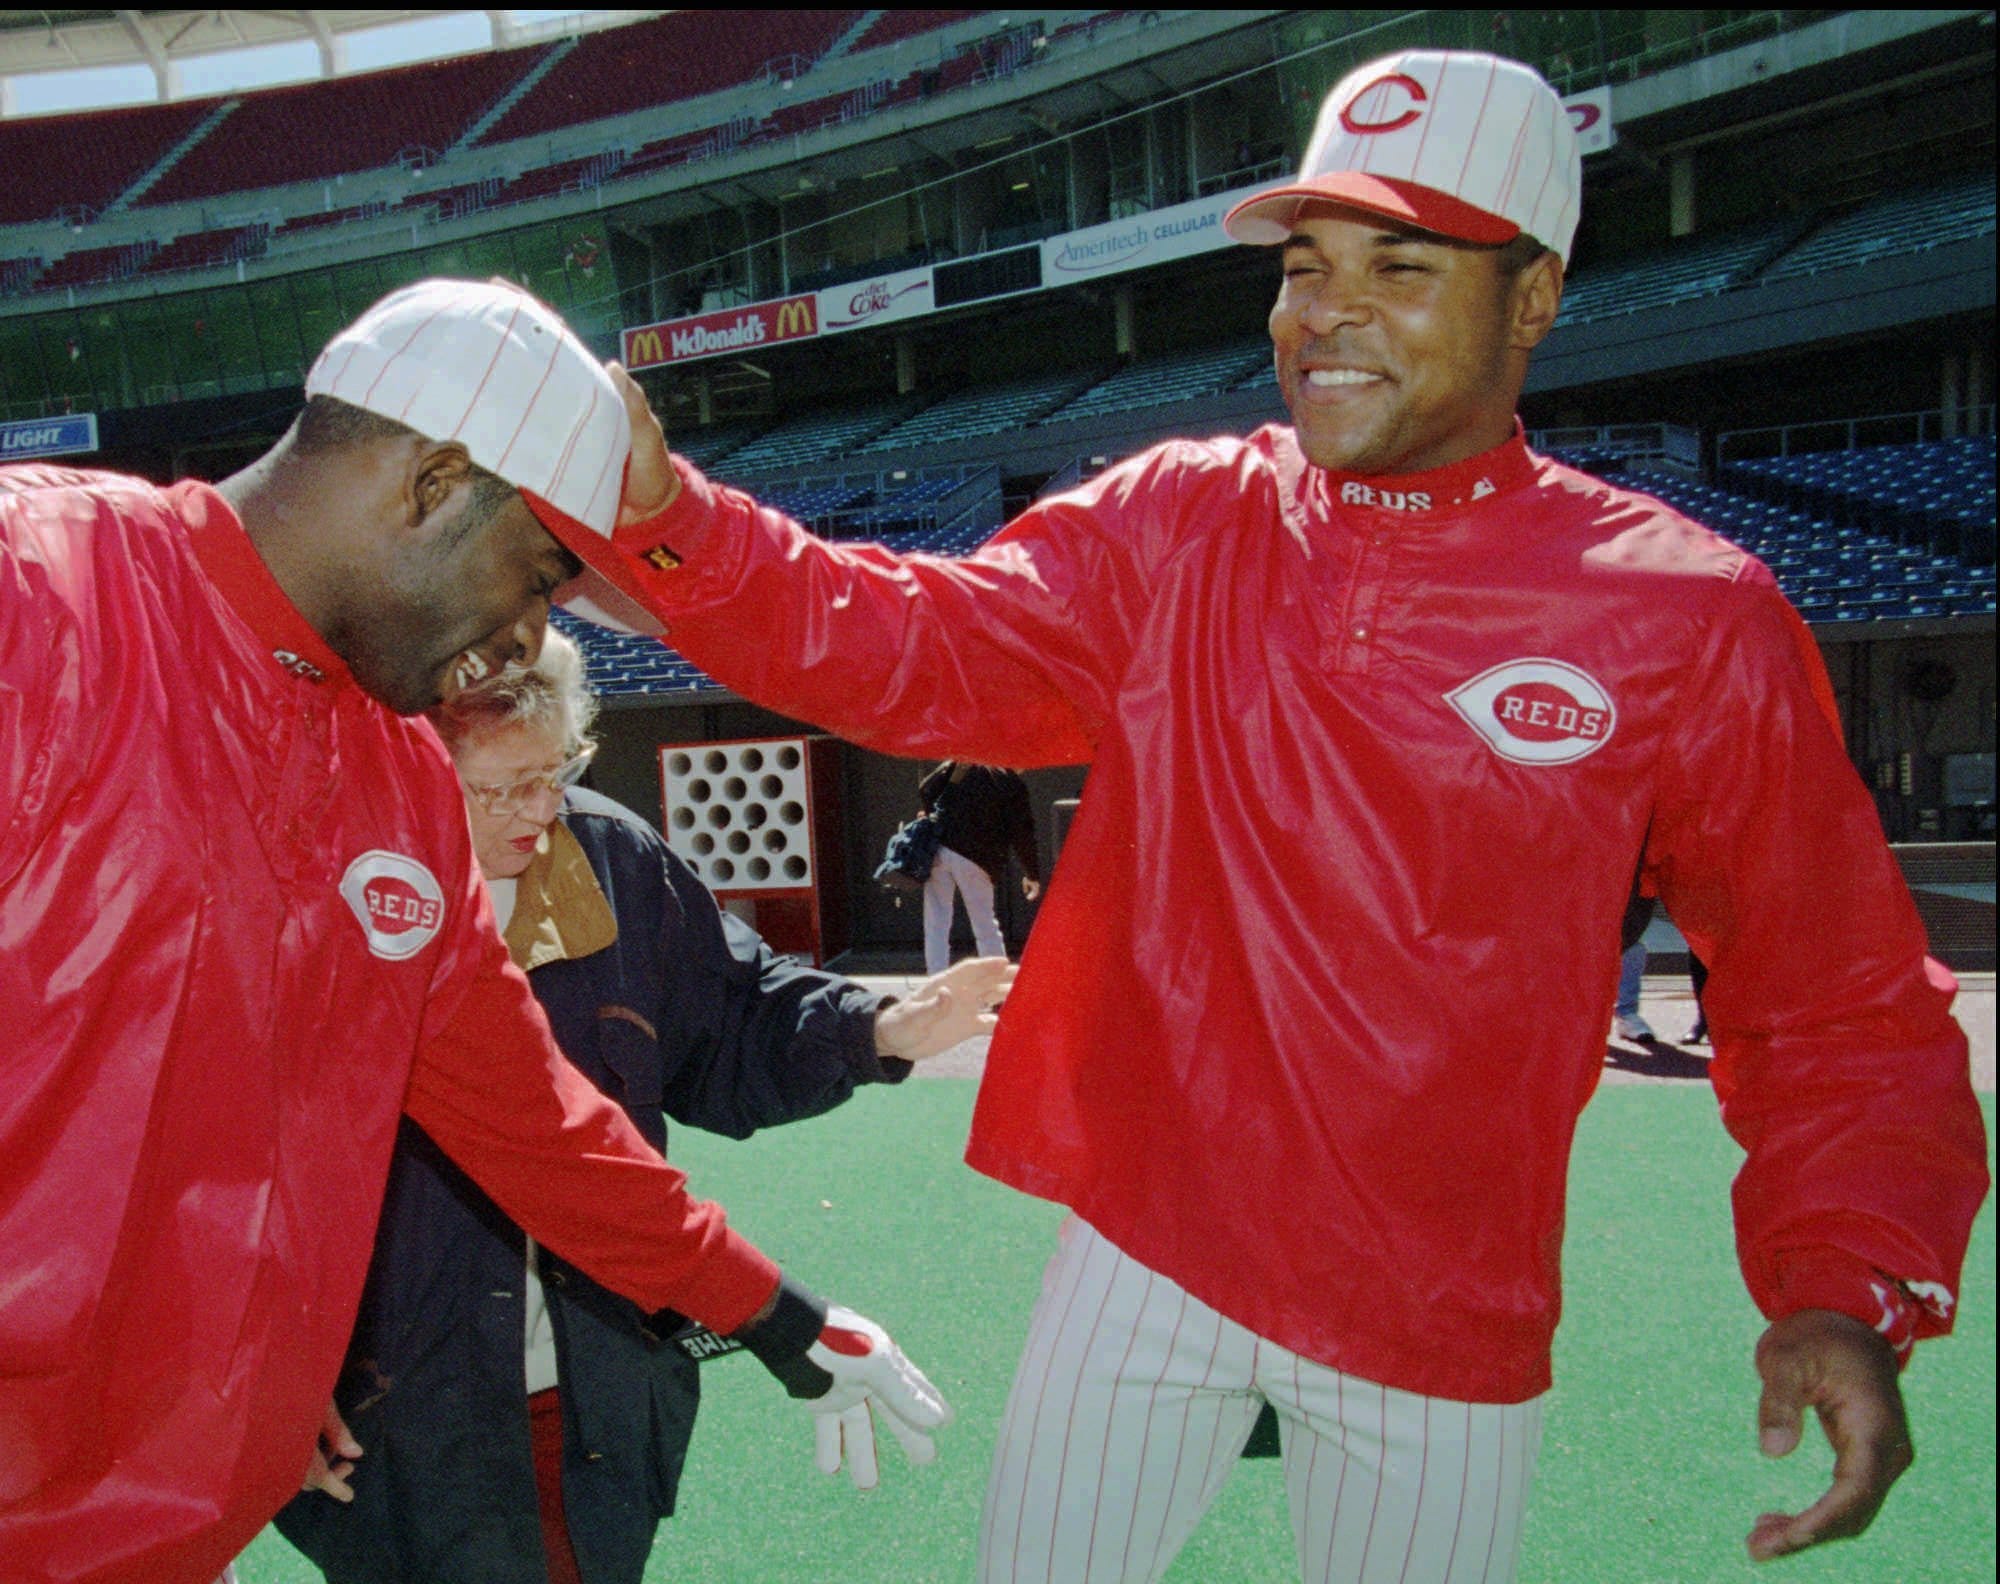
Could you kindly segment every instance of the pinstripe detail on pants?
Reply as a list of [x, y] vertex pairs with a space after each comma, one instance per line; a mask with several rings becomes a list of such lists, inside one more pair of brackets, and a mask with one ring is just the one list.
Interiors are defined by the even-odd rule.
[[1257, 1337], [1118, 1250], [1075, 1216], [1062, 1227], [1000, 1428], [981, 1526], [980, 1584], [1141, 1584], [1164, 1574], [1234, 1467], [1263, 1402], [1278, 1410], [1286, 1487], [1300, 1572], [1305, 1584], [1508, 1584], [1514, 1576], [1522, 1516], [1540, 1436], [1542, 1404], [1465, 1404], [1399, 1391], [1324, 1367]]

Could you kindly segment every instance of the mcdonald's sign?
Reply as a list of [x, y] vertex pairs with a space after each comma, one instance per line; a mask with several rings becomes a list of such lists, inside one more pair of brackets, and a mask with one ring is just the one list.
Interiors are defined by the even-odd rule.
[[664, 354], [661, 328], [656, 325], [636, 330], [626, 330], [624, 334], [623, 361], [627, 368], [639, 368], [656, 365], [667, 361]]
[[623, 360], [627, 368], [636, 369], [697, 360], [785, 340], [815, 337], [820, 334], [815, 295], [808, 294], [633, 328], [623, 331]]
[[773, 338], [779, 340], [818, 334], [815, 296], [808, 295], [785, 300], [776, 306], [776, 326]]

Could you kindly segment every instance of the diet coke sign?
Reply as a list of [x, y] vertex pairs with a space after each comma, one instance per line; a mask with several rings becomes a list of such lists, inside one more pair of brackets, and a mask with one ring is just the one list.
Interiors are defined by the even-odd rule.
[[817, 294], [817, 316], [821, 334], [840, 333], [927, 314], [933, 310], [932, 270], [925, 267], [824, 289]]

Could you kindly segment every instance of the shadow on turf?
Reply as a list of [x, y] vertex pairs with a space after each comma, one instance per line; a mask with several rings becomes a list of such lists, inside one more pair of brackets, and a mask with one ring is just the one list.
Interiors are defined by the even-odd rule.
[[1606, 1066], [1649, 1078], [1666, 1079], [1707, 1080], [1711, 1064], [1708, 1058], [1655, 1038], [1631, 1044], [1608, 1044], [1606, 1054]]

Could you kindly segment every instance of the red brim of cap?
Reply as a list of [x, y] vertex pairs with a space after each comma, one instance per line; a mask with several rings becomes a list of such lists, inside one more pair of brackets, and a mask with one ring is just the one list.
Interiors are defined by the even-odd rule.
[[644, 583], [638, 561], [607, 538], [530, 491], [521, 490], [522, 498], [545, 529], [564, 547], [584, 563], [585, 571], [555, 591], [554, 603], [613, 631], [656, 637], [664, 635], [664, 623], [648, 609], [643, 596]]
[[1235, 240], [1252, 245], [1273, 246], [1289, 240], [1301, 202], [1315, 200], [1337, 204], [1387, 218], [1444, 237], [1481, 244], [1503, 244], [1519, 236], [1519, 225], [1437, 190], [1404, 181], [1348, 171], [1307, 178], [1261, 192], [1234, 206], [1223, 219], [1224, 232]]

